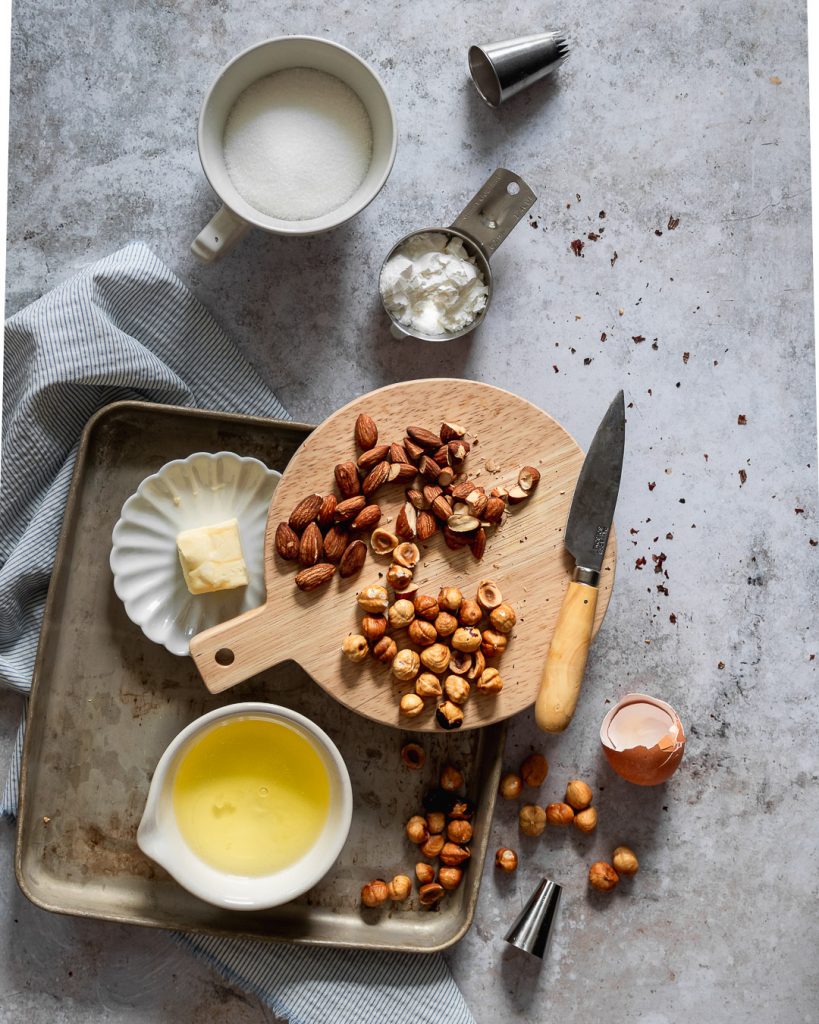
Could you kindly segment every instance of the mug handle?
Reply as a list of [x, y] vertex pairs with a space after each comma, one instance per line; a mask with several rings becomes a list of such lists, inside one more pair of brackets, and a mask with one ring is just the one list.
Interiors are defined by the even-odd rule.
[[230, 251], [250, 230], [251, 225], [224, 205], [220, 209], [202, 230], [191, 245], [191, 250], [195, 256], [206, 263], [214, 262]]

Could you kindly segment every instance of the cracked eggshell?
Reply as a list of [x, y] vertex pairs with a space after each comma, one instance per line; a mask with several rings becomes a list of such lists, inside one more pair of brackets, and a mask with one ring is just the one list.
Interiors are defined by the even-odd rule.
[[665, 782], [674, 774], [682, 759], [685, 746], [685, 736], [679, 716], [669, 704], [644, 694], [631, 693], [624, 696], [608, 713], [601, 724], [600, 736], [603, 752], [615, 772], [626, 780], [636, 785], [651, 786]]

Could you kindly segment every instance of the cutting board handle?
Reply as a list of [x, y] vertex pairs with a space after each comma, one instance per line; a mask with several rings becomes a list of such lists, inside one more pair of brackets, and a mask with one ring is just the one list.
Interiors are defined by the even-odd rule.
[[277, 646], [273, 612], [269, 605], [259, 606], [225, 623], [215, 626], [196, 635], [190, 640], [190, 653], [206, 686], [211, 693], [219, 693], [286, 659], [286, 654]]
[[572, 580], [564, 597], [551, 643], [535, 707], [535, 717], [540, 730], [551, 733], [562, 732], [569, 724], [574, 713], [585, 670], [594, 621], [598, 594], [597, 587]]

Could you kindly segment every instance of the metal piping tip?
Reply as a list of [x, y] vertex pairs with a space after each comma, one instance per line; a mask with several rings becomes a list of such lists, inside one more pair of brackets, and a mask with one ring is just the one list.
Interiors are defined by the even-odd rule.
[[569, 56], [570, 48], [564, 33], [553, 31], [495, 43], [471, 46], [468, 53], [469, 71], [478, 92], [489, 106], [498, 107], [509, 98], [558, 69]]
[[527, 953], [542, 958], [547, 950], [563, 887], [553, 881], [543, 878], [521, 913], [505, 936], [505, 941]]

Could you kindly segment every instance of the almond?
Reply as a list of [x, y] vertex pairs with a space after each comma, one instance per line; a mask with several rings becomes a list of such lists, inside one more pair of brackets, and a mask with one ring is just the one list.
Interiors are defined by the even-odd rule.
[[530, 497], [530, 491], [525, 489], [518, 485], [511, 487], [508, 493], [508, 499], [510, 504], [518, 504], [526, 500]]
[[458, 467], [463, 463], [469, 451], [468, 443], [464, 441], [452, 441], [446, 446], [447, 456], [447, 460], [450, 466]]
[[451, 514], [447, 520], [447, 528], [456, 533], [472, 533], [480, 527], [480, 521], [476, 518], [465, 513]]
[[432, 458], [437, 462], [440, 467], [443, 467], [449, 464], [448, 459], [448, 445], [443, 445], [432, 454]]
[[440, 432], [440, 436], [443, 442], [448, 442], [452, 440], [457, 440], [463, 437], [466, 432], [465, 428], [457, 424], [450, 421], [446, 421], [441, 425]]
[[470, 545], [471, 540], [469, 534], [461, 534], [451, 531], [448, 527], [444, 527], [443, 533], [445, 542], [450, 549], [457, 550]]
[[289, 525], [296, 533], [300, 534], [317, 516], [321, 508], [323, 501], [323, 497], [318, 494], [312, 494], [301, 500], [296, 506], [291, 513], [288, 521]]
[[475, 534], [470, 546], [471, 552], [475, 559], [480, 560], [483, 556], [486, 546], [486, 532], [484, 528], [480, 527]]
[[428, 480], [433, 483], [437, 483], [438, 475], [442, 467], [433, 459], [423, 454], [418, 464], [418, 468], [421, 474]]
[[438, 526], [436, 519], [430, 511], [422, 510], [417, 513], [417, 520], [416, 531], [419, 540], [423, 542], [427, 541], [436, 533]]
[[503, 499], [505, 501], [508, 496], [508, 491], [505, 487], [501, 486], [497, 486], [492, 488], [490, 492], [490, 496]]
[[418, 426], [407, 426], [406, 431], [409, 438], [424, 449], [433, 451], [439, 448], [442, 443], [440, 436], [435, 434], [428, 429]]
[[437, 497], [443, 493], [441, 488], [435, 484], [430, 485], [425, 485], [423, 488], [423, 496], [427, 504], [427, 507], [430, 507], [432, 503]]
[[398, 536], [406, 540], [411, 540], [416, 536], [417, 514], [415, 507], [411, 503], [406, 502], [398, 514], [396, 521], [396, 532]]
[[450, 486], [454, 480], [455, 474], [454, 470], [451, 467], [447, 466], [440, 470], [437, 479], [437, 484], [443, 488], [446, 488]]
[[479, 519], [483, 519], [489, 500], [489, 499], [483, 492], [473, 492], [474, 498], [471, 494], [467, 501], [467, 505], [471, 513]]
[[334, 526], [326, 534], [323, 541], [324, 549], [324, 556], [327, 561], [333, 563], [339, 562], [349, 542], [349, 539], [343, 529], [338, 526]]
[[333, 493], [324, 497], [322, 504], [317, 517], [318, 524], [322, 528], [327, 529], [333, 524], [336, 506], [337, 506], [337, 498]]
[[303, 567], [312, 566], [321, 561], [323, 553], [323, 541], [321, 531], [314, 521], [305, 528], [301, 538], [299, 550], [299, 562]]
[[319, 563], [313, 566], [302, 569], [295, 577], [296, 586], [302, 591], [309, 592], [326, 583], [331, 579], [335, 572], [335, 566], [328, 563]]
[[351, 521], [364, 509], [367, 504], [367, 499], [362, 495], [352, 497], [338, 503], [335, 512], [335, 519], [336, 523], [342, 523]]
[[427, 509], [431, 503], [422, 492], [416, 489], [408, 489], [406, 492], [407, 499], [413, 504], [416, 509], [421, 510]]
[[369, 472], [378, 463], [387, 459], [389, 454], [390, 445], [378, 445], [360, 455], [357, 461], [357, 466], [360, 471], [365, 474]]
[[417, 475], [417, 470], [415, 466], [408, 462], [394, 462], [390, 467], [387, 482], [407, 483], [414, 481]]
[[358, 495], [360, 491], [359, 479], [356, 464], [350, 460], [339, 464], [335, 466], [334, 473], [336, 482], [344, 498], [349, 498]]
[[361, 540], [356, 540], [349, 544], [344, 553], [339, 564], [339, 575], [343, 578], [351, 577], [359, 572], [363, 566], [366, 559], [367, 549], [366, 544]]
[[403, 438], [403, 446], [411, 460], [415, 462], [424, 454], [424, 449], [409, 438]]
[[467, 479], [453, 486], [450, 493], [455, 500], [468, 501], [471, 494], [477, 489], [475, 484], [471, 481]]
[[505, 502], [499, 497], [490, 497], [487, 501], [483, 514], [483, 518], [485, 521], [495, 525], [501, 522], [504, 513], [506, 508]]
[[540, 472], [535, 468], [531, 466], [524, 466], [520, 471], [518, 477], [518, 486], [527, 491], [533, 491], [537, 486], [540, 480]]
[[371, 449], [377, 444], [378, 436], [378, 429], [376, 424], [372, 417], [365, 413], [361, 413], [356, 419], [354, 427], [354, 435], [356, 443], [361, 450], [366, 452]]
[[361, 485], [361, 490], [365, 497], [369, 497], [383, 484], [387, 481], [390, 469], [390, 463], [386, 461], [382, 461], [375, 466], [367, 475], [364, 479]]
[[276, 528], [274, 541], [277, 554], [282, 558], [286, 560], [295, 560], [298, 556], [300, 543], [297, 535], [286, 522], [280, 522]]
[[452, 505], [448, 498], [441, 494], [434, 499], [431, 505], [431, 512], [439, 519], [446, 522], [453, 513]]
[[409, 463], [410, 460], [405, 449], [402, 444], [395, 442], [389, 446], [389, 460], [394, 463]]
[[359, 530], [370, 531], [376, 527], [381, 517], [381, 509], [376, 503], [368, 505], [356, 516], [351, 525], [354, 530]]

